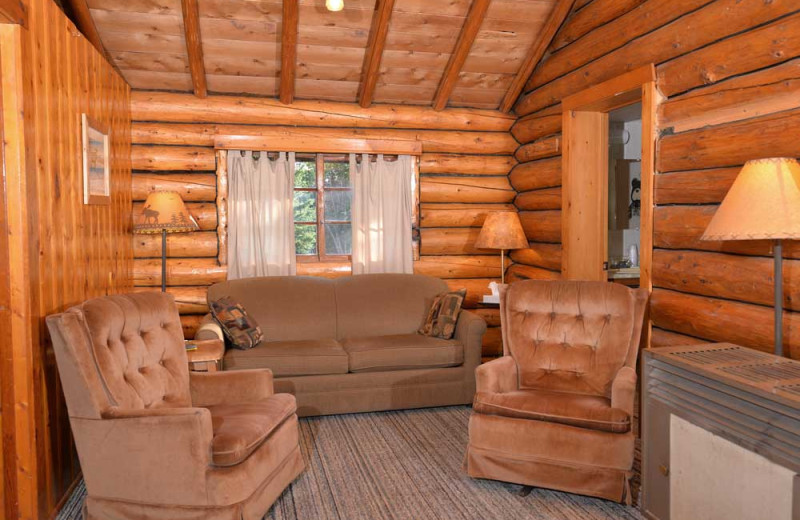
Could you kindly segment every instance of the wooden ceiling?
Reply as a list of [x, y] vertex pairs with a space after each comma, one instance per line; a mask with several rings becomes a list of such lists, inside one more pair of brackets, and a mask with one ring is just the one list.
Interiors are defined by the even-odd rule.
[[[551, 39], [573, 2], [562, 0], [346, 0], [343, 12], [328, 12], [324, 0], [108, 0], [67, 0], [76, 12], [88, 9], [102, 47], [134, 89], [192, 92], [202, 97], [208, 93], [247, 94], [280, 98], [286, 104], [297, 98], [348, 102], [429, 105], [439, 109], [451, 106], [509, 110], [517, 96], [513, 91], [525, 81], [541, 56], [536, 53]], [[78, 26], [92, 39], [85, 21]]]

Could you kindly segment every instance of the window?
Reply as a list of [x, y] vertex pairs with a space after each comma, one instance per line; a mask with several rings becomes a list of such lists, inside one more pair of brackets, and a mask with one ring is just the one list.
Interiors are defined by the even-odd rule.
[[347, 155], [307, 154], [296, 154], [295, 170], [294, 212], [296, 253], [298, 261], [307, 261], [346, 260], [350, 258], [352, 237], [351, 228], [351, 212], [352, 190], [350, 186], [349, 160]]

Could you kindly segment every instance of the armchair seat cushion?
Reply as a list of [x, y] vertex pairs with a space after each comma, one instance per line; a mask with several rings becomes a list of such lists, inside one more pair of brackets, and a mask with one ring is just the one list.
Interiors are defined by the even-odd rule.
[[271, 369], [275, 377], [315, 375], [348, 374], [348, 355], [339, 343], [333, 339], [322, 339], [320, 340], [307, 340], [262, 342], [252, 349], [246, 350], [231, 349], [226, 352], [224, 359], [224, 366], [226, 370], [234, 369], [265, 368]]
[[213, 436], [212, 443], [212, 463], [217, 466], [231, 466], [241, 463], [267, 439], [271, 433], [296, 412], [296, 404], [294, 396], [290, 394], [275, 394], [265, 399], [250, 402], [230, 404], [221, 404], [208, 407], [211, 415]]
[[480, 392], [476, 394], [473, 407], [476, 412], [486, 414], [543, 421], [614, 433], [627, 433], [631, 427], [630, 415], [623, 410], [611, 407], [610, 400], [600, 396], [585, 395], [541, 390], [518, 390], [506, 393]]
[[405, 369], [438, 368], [462, 365], [464, 358], [463, 344], [455, 340], [448, 340], [417, 334], [400, 334], [396, 335], [348, 338], [342, 341], [344, 348], [349, 356], [350, 372], [361, 372]]

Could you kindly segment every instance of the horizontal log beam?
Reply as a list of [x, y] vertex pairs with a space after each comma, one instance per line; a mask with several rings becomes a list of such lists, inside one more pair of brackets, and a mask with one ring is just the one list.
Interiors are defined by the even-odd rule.
[[133, 91], [131, 95], [131, 118], [135, 121], [158, 121], [176, 123], [193, 123], [296, 126], [347, 128], [391, 128], [482, 131], [507, 132], [516, 120], [515, 116], [504, 114], [499, 111], [455, 108], [436, 111], [427, 107], [404, 105], [377, 105], [364, 109], [355, 104], [319, 101], [295, 101], [290, 107], [275, 99], [235, 96], [210, 96], [204, 99], [198, 99], [189, 94]]
[[[185, 205], [190, 214], [193, 216], [198, 224], [199, 230], [204, 231], [216, 230], [217, 226], [217, 209], [215, 204], [210, 202], [186, 202]], [[135, 218], [141, 214], [144, 204], [143, 202], [134, 202], [132, 214]]]
[[421, 177], [420, 182], [420, 201], [424, 203], [434, 202], [483, 203], [509, 203], [513, 201], [516, 194], [509, 181], [507, 176], [497, 177], [454, 177], [437, 176], [433, 177]]
[[[414, 273], [421, 274], [445, 279], [454, 278], [501, 278], [501, 261], [499, 251], [497, 255], [473, 256], [422, 256], [419, 261], [414, 263]], [[505, 267], [511, 266], [511, 261], [506, 258]]]
[[216, 167], [215, 153], [213, 148], [203, 147], [159, 146], [131, 146], [131, 169], [137, 171], [215, 171]]
[[507, 175], [517, 162], [511, 155], [501, 156], [426, 153], [425, 153], [420, 157], [420, 174], [453, 174], [476, 175]]
[[522, 226], [529, 241], [538, 242], [557, 243], [561, 242], [562, 214], [560, 210], [548, 210], [544, 211], [520, 211], [519, 215]]
[[571, 14], [554, 38], [550, 48], [551, 52], [574, 42], [580, 38], [642, 4], [646, 0], [596, 0], [588, 3], [586, 7], [575, 13]]
[[724, 80], [667, 100], [659, 105], [659, 125], [665, 129], [671, 129], [671, 133], [679, 133], [704, 127], [724, 124], [749, 119], [796, 108], [800, 94], [800, 59], [795, 59], [785, 63], [749, 74]]
[[[220, 282], [225, 281], [227, 273], [227, 266], [219, 266], [215, 258], [183, 258], [179, 259], [167, 259], [167, 286], [205, 286]], [[135, 286], [144, 287], [155, 287], [161, 285], [161, 259], [134, 259], [133, 266], [133, 281]]]
[[515, 139], [522, 144], [527, 144], [548, 136], [561, 133], [562, 129], [562, 117], [560, 105], [520, 118], [512, 127], [511, 132]]
[[670, 204], [710, 204], [721, 203], [740, 170], [740, 167], [713, 169], [686, 171], [655, 175], [654, 190], [655, 203], [659, 205]]
[[692, 345], [709, 343], [708, 341], [696, 338], [686, 335], [654, 327], [651, 332], [651, 347], [655, 348], [666, 347]]
[[477, 278], [475, 279], [449, 279], [445, 281], [451, 291], [463, 289], [467, 289], [467, 294], [463, 304], [464, 308], [470, 309], [481, 306], [483, 296], [491, 294], [488, 284], [492, 282], [499, 282], [500, 278]]
[[510, 254], [511, 259], [516, 263], [537, 267], [554, 271], [560, 272], [561, 268], [562, 248], [560, 244], [554, 244], [530, 242], [529, 248], [525, 249], [514, 250]]
[[[769, 240], [747, 241], [704, 241], [700, 239], [717, 209], [717, 206], [662, 206], [654, 209], [654, 247], [670, 249], [689, 249], [732, 253], [749, 255], [772, 256], [772, 244]], [[800, 259], [800, 241], [785, 241], [783, 249], [784, 257]]]
[[197, 329], [199, 329], [203, 316], [202, 314], [184, 314], [180, 316], [181, 325], [183, 330], [184, 338], [188, 340], [194, 339]]
[[[657, 288], [652, 291], [650, 306], [650, 313], [654, 326], [683, 334], [718, 342], [728, 342], [766, 352], [773, 352], [773, 329], [774, 317], [773, 310], [769, 307], [736, 302], [688, 294]], [[800, 358], [800, 313], [785, 312], [783, 316], [784, 350], [794, 359]]]
[[[773, 259], [769, 258], [694, 251], [678, 251], [658, 249], [653, 252], [653, 286], [689, 293], [770, 306], [774, 301], [774, 290]], [[783, 274], [784, 308], [796, 311], [800, 309], [800, 260], [784, 260], [783, 265]]]
[[486, 321], [488, 327], [500, 327], [501, 323], [499, 308], [481, 308], [479, 309], [475, 309], [471, 311], [479, 316]]
[[562, 139], [560, 135], [555, 135], [520, 146], [515, 153], [515, 158], [521, 163], [561, 155], [562, 151], [562, 147], [561, 143]]
[[420, 207], [421, 219], [420, 217], [421, 227], [478, 227], [482, 226], [486, 216], [489, 212], [515, 210], [514, 206], [510, 204], [460, 204], [438, 203], [423, 203]]
[[470, 254], [486, 254], [492, 251], [478, 249], [474, 245], [480, 231], [480, 228], [424, 228], [420, 230], [420, 249], [421, 255], [447, 255]]
[[[207, 302], [207, 294], [208, 288], [204, 286], [178, 286], [167, 288], [167, 293], [172, 295], [175, 299], [180, 314], [205, 314], [209, 312], [209, 308]], [[133, 292], [154, 292], [159, 289], [152, 287], [135, 287]]]
[[483, 337], [482, 344], [482, 357], [492, 356], [493, 357], [498, 357], [502, 355], [502, 332], [500, 327], [488, 327]]
[[789, 57], [800, 55], [800, 15], [794, 15], [723, 40], [665, 63], [658, 68], [658, 86], [661, 93], [668, 97], [704, 85], [715, 83], [730, 77], [773, 66], [779, 64]]
[[514, 201], [515, 206], [520, 210], [538, 210], [561, 209], [562, 203], [562, 190], [560, 186], [555, 188], [547, 188], [530, 191], [522, 192], [518, 194]]
[[555, 187], [561, 186], [562, 182], [562, 160], [560, 156], [552, 158], [518, 164], [509, 174], [509, 180], [514, 189], [521, 192], [544, 188]]
[[751, 159], [766, 157], [800, 157], [800, 143], [796, 137], [800, 132], [800, 108], [752, 119], [663, 137], [659, 144], [659, 152], [657, 156], [657, 170], [661, 172], [721, 167], [740, 165]]
[[527, 280], [558, 280], [562, 277], [560, 272], [553, 271], [532, 266], [520, 264], [515, 264], [509, 268], [506, 274], [506, 280], [510, 283]]
[[133, 144], [147, 144], [201, 146], [213, 147], [216, 137], [244, 136], [285, 141], [295, 138], [302, 141], [341, 139], [389, 140], [419, 142], [423, 147], [423, 152], [501, 155], [509, 155], [516, 151], [518, 144], [512, 136], [503, 132], [474, 132], [427, 130], [402, 130], [394, 129], [293, 127], [230, 125], [155, 123], [133, 123], [131, 136]]
[[[167, 235], [167, 258], [189, 258], [216, 257], [218, 250], [218, 240], [216, 231], [200, 231], [189, 233], [172, 233]], [[134, 234], [134, 258], [161, 258], [162, 250], [162, 234]]]
[[148, 194], [154, 191], [177, 191], [184, 201], [199, 202], [214, 202], [216, 195], [216, 174], [132, 174], [132, 198], [136, 201], [142, 201], [146, 199]]

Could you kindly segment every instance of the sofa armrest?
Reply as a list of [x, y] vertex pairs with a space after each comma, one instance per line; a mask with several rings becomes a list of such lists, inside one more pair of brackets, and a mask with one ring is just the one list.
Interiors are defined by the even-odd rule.
[[210, 313], [203, 317], [195, 335], [195, 340], [225, 340], [223, 332], [220, 326]]
[[477, 389], [478, 392], [503, 393], [514, 391], [518, 389], [518, 370], [516, 362], [512, 356], [505, 356], [485, 363], [477, 367], [475, 372]]
[[486, 322], [481, 317], [474, 313], [462, 309], [459, 314], [454, 335], [455, 339], [462, 343], [465, 350], [465, 365], [469, 365], [476, 366], [480, 364], [481, 357], [483, 336], [487, 328]]
[[632, 368], [624, 365], [617, 373], [612, 383], [611, 396], [611, 407], [623, 410], [633, 418], [635, 393], [637, 380], [637, 376], [636, 371]]
[[70, 418], [81, 455], [81, 464], [88, 488], [96, 495], [108, 498], [137, 501], [145, 496], [154, 502], [169, 504], [203, 503], [207, 498], [206, 477], [211, 461], [212, 424], [210, 412], [204, 408], [161, 408], [123, 411], [114, 409], [103, 414], [103, 419]]
[[204, 407], [227, 403], [239, 403], [256, 401], [267, 398], [273, 394], [273, 375], [270, 369], [252, 369], [248, 370], [242, 370], [215, 372], [190, 372], [190, 387], [193, 406]]

